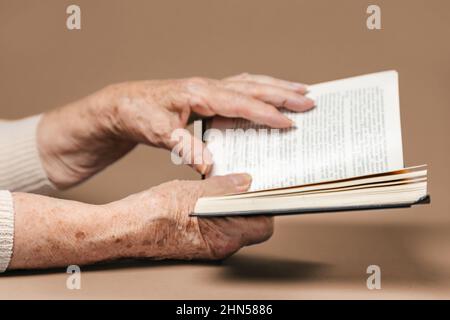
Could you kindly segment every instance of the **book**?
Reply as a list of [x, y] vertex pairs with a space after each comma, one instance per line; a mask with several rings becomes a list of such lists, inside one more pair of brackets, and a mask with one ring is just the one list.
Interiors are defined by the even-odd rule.
[[295, 122], [294, 128], [278, 130], [258, 125], [246, 120], [216, 117], [206, 121], [204, 139], [213, 156], [214, 164], [209, 176], [245, 172], [252, 175], [252, 184], [249, 192], [215, 197], [203, 197], [198, 200], [192, 214], [196, 216], [269, 215], [296, 214], [403, 207], [431, 201], [427, 191], [427, 165], [404, 168], [401, 131], [398, 74], [395, 70], [377, 73], [321, 83], [309, 87], [308, 95], [316, 101], [316, 108], [304, 113], [296, 113], [285, 110], [281, 111]]

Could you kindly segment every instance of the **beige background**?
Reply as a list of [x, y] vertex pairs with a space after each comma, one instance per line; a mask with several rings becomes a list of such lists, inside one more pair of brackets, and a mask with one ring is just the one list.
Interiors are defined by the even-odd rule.
[[[445, 0], [412, 1], [324, 1], [199, 0], [181, 1], [115, 1], [107, 0], [47, 1], [0, 0], [0, 115], [4, 118], [16, 118], [45, 111], [86, 95], [107, 84], [125, 80], [182, 77], [197, 75], [218, 78], [245, 71], [312, 83], [389, 69], [399, 70], [405, 165], [429, 163], [432, 204], [411, 209], [285, 217], [277, 217], [275, 234], [268, 243], [245, 249], [224, 263], [208, 264], [164, 262], [125, 262], [82, 269], [82, 291], [65, 290], [66, 273], [60, 270], [42, 273], [10, 273], [0, 277], [0, 298], [337, 298], [450, 298], [450, 197], [449, 193], [450, 79], [450, 2]], [[139, 148], [127, 157], [87, 183], [58, 196], [94, 203], [104, 203], [174, 178], [198, 179], [189, 168], [172, 166], [168, 153], [148, 148]], [[65, 26], [65, 8], [73, 2], [82, 7], [82, 31], [68, 31]], [[382, 7], [382, 31], [368, 31], [365, 25], [366, 7], [373, 2]], [[366, 287], [366, 267], [375, 263], [382, 268], [382, 291], [369, 291]]]

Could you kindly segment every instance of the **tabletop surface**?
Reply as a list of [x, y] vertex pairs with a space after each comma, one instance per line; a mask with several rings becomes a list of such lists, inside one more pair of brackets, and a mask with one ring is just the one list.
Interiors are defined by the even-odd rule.
[[[272, 239], [264, 244], [246, 248], [225, 261], [212, 263], [164, 261], [123, 261], [81, 268], [81, 290], [69, 290], [66, 286], [68, 275], [65, 270], [9, 272], [0, 277], [0, 299], [28, 298], [75, 299], [249, 299], [361, 299], [365, 298], [402, 299], [433, 299], [450, 298], [450, 254], [450, 236], [448, 225], [427, 227], [423, 224], [409, 224], [404, 222], [411, 215], [421, 214], [420, 208], [391, 210], [380, 212], [348, 213], [301, 216], [277, 217], [276, 231]], [[381, 271], [381, 290], [368, 290], [366, 283], [369, 276], [366, 272], [369, 265], [378, 265]]]

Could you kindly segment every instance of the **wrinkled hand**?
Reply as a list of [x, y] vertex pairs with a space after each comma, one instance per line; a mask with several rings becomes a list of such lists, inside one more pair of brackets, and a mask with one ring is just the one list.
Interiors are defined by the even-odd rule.
[[[51, 181], [60, 188], [67, 188], [84, 180], [101, 170], [127, 153], [139, 143], [170, 149], [178, 142], [171, 139], [171, 134], [175, 129], [184, 128], [192, 115], [209, 116], [219, 115], [227, 117], [239, 117], [276, 128], [288, 128], [293, 123], [276, 108], [283, 107], [295, 111], [304, 111], [314, 107], [314, 102], [304, 96], [306, 89], [305, 85], [260, 75], [243, 74], [221, 80], [195, 78], [159, 81], [146, 81], [123, 83], [110, 86], [81, 100], [45, 114], [38, 127], [38, 146], [44, 167]], [[194, 168], [201, 173], [207, 172], [211, 166], [204, 164], [193, 164]]]
[[121, 222], [115, 227], [116, 237], [122, 245], [122, 256], [133, 257], [145, 257], [157, 259], [222, 259], [234, 253], [242, 247], [262, 242], [270, 238], [273, 232], [273, 218], [264, 216], [246, 217], [232, 217], [200, 218], [188, 216], [193, 210], [198, 197], [228, 194], [247, 191], [251, 183], [251, 177], [246, 174], [234, 174], [225, 176], [219, 176], [201, 181], [172, 181], [108, 205], [108, 211], [118, 213], [113, 220]]

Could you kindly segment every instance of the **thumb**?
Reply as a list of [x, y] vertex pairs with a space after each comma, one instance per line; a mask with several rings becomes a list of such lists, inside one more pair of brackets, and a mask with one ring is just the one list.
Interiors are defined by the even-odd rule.
[[212, 155], [202, 140], [194, 136], [187, 130], [183, 128], [180, 128], [173, 131], [169, 145], [172, 150], [172, 161], [178, 164], [182, 163], [187, 164], [192, 167], [201, 174], [207, 174], [211, 169], [213, 161]]
[[236, 193], [244, 192], [248, 190], [251, 184], [252, 178], [249, 174], [243, 173], [237, 174], [232, 174], [221, 176], [215, 176], [207, 179], [200, 182], [202, 185], [203, 192], [203, 196], [217, 196]]

